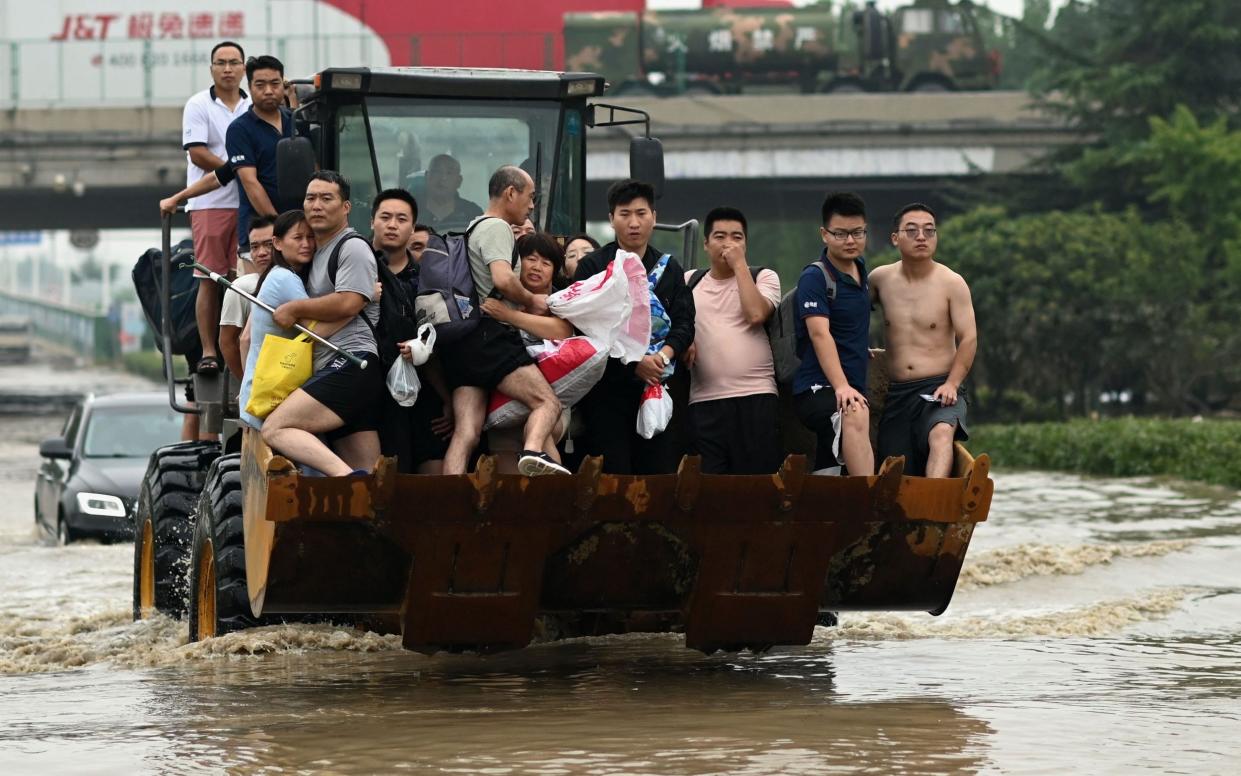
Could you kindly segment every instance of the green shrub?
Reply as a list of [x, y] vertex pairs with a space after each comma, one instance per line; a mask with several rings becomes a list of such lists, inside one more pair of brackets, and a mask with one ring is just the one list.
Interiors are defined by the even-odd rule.
[[1094, 421], [1085, 419], [1063, 422], [1001, 425], [985, 424], [972, 430], [971, 451], [989, 453], [997, 467], [1009, 469], [1040, 469], [1109, 476], [1167, 476], [1241, 488], [1241, 421], [1214, 420], [1119, 418]]
[[[160, 382], [164, 381], [162, 354], [154, 350], [145, 350], [122, 354], [122, 364], [126, 371]], [[188, 374], [184, 358], [177, 356], [173, 359], [175, 373], [177, 377], [184, 377]]]

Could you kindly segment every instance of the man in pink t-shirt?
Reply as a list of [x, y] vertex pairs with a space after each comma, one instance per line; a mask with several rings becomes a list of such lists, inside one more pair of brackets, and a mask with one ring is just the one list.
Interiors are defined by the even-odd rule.
[[684, 360], [691, 367], [690, 418], [704, 474], [767, 474], [776, 471], [783, 457], [778, 422], [778, 395], [771, 349], [764, 325], [780, 302], [780, 279], [772, 269], [748, 267], [746, 253], [747, 223], [744, 215], [734, 207], [713, 208], [704, 221], [705, 249], [710, 258], [711, 268], [689, 271], [685, 278], [695, 300], [695, 341]]

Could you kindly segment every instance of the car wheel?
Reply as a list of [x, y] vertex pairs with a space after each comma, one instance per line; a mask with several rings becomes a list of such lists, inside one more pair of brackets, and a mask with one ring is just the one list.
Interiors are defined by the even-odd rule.
[[68, 522], [63, 515], [59, 515], [57, 522], [57, 545], [62, 547], [71, 544], [75, 539], [74, 533]]

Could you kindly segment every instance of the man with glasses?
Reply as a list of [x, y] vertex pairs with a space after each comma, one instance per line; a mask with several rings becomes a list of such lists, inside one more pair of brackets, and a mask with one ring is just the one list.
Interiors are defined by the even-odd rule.
[[969, 286], [960, 275], [935, 260], [937, 245], [936, 216], [929, 206], [916, 202], [901, 209], [894, 219], [891, 241], [900, 254], [900, 262], [876, 269], [871, 278], [870, 298], [882, 305], [887, 353], [891, 381], [879, 427], [878, 444], [880, 457], [903, 455], [906, 459], [905, 474], [947, 478], [952, 471], [954, 439], [968, 440], [965, 424], [968, 405], [962, 383], [971, 368], [977, 349], [977, 331]]
[[[232, 41], [222, 41], [213, 47], [210, 58], [213, 86], [191, 97], [184, 106], [182, 131], [183, 147], [187, 153], [187, 188], [227, 164], [226, 135], [231, 122], [250, 108], [250, 98], [240, 86], [244, 62], [242, 46]], [[230, 183], [189, 200], [186, 209], [190, 214], [195, 256], [200, 263], [223, 275], [230, 274], [237, 260], [237, 239], [238, 193], [236, 184]], [[196, 297], [196, 319], [203, 353], [193, 371], [209, 374], [217, 373], [220, 367], [216, 341], [218, 332], [220, 301], [218, 285], [196, 270], [200, 282]]]
[[837, 474], [841, 462], [849, 475], [872, 475], [875, 467], [869, 435], [870, 417], [866, 395], [869, 342], [870, 301], [864, 253], [867, 232], [864, 202], [854, 193], [831, 193], [823, 200], [820, 232], [825, 248], [819, 260], [803, 269], [796, 286], [796, 349], [801, 361], [793, 380], [794, 406], [800, 421], [817, 436], [815, 474]]
[[[221, 354], [227, 367], [239, 385], [243, 377], [243, 365], [245, 360], [240, 349], [240, 337], [250, 312], [250, 302], [234, 291], [226, 291], [220, 314], [220, 333], [219, 337]], [[267, 216], [256, 216], [251, 219], [248, 246], [248, 258], [240, 262], [240, 275], [233, 284], [235, 288], [256, 296], [258, 280], [270, 265], [273, 251], [273, 228], [275, 219]]]

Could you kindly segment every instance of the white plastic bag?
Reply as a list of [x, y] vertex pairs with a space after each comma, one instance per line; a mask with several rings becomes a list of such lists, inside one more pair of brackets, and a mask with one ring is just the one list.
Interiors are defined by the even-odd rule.
[[[564, 407], [573, 407], [602, 378], [608, 356], [607, 349], [600, 343], [588, 337], [580, 336], [554, 341], [549, 339], [526, 348]], [[529, 407], [496, 390], [491, 395], [484, 430], [514, 426], [524, 421], [529, 415]]]
[[665, 430], [670, 422], [673, 412], [673, 404], [671, 395], [663, 384], [657, 384], [646, 388], [643, 394], [638, 414], [636, 426], [637, 433], [645, 439], [651, 439]]
[[409, 347], [413, 365], [418, 366], [425, 364], [432, 354], [436, 340], [436, 330], [434, 324], [424, 323], [418, 329], [416, 338], [408, 340], [402, 344]]
[[389, 370], [386, 381], [387, 387], [394, 400], [401, 406], [406, 407], [413, 406], [417, 400], [421, 386], [415, 365], [412, 361], [398, 356]]
[[649, 295], [645, 271], [637, 255], [621, 251], [605, 270], [549, 296], [547, 302], [550, 312], [555, 316], [566, 320], [585, 335], [605, 345], [611, 357], [619, 358], [625, 363], [637, 362], [645, 355], [650, 335]]

